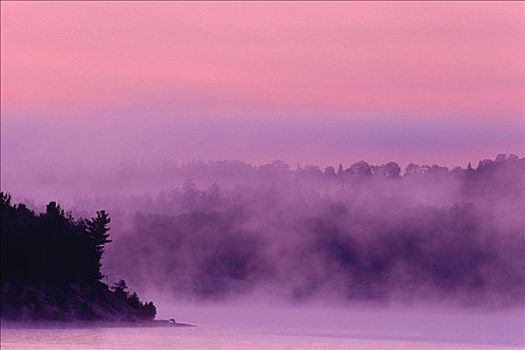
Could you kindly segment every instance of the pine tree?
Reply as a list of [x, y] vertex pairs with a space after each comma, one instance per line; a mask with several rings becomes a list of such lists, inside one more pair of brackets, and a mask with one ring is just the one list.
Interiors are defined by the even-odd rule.
[[109, 238], [109, 233], [110, 227], [108, 226], [111, 221], [111, 219], [104, 209], [100, 211], [97, 211], [97, 216], [90, 220], [86, 220], [86, 230], [88, 237], [92, 239], [96, 247], [97, 251], [101, 256], [104, 251], [105, 244], [112, 242]]

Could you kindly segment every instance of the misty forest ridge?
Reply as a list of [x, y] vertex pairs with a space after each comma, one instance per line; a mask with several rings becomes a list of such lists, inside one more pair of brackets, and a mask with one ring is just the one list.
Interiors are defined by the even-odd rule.
[[[109, 215], [101, 210], [92, 220], [75, 219], [54, 202], [48, 203], [45, 213], [36, 214], [23, 204], [13, 205], [9, 195], [2, 194], [2, 317], [18, 318], [87, 319], [151, 319], [156, 315], [153, 303], [141, 303], [136, 294], [128, 294], [125, 282], [119, 282], [111, 290], [101, 280], [104, 273], [125, 278], [134, 290], [153, 288], [179, 299], [190, 298], [220, 300], [252, 295], [269, 296], [300, 302], [308, 300], [388, 302], [392, 301], [437, 300], [468, 306], [499, 307], [524, 302], [525, 291], [523, 238], [524, 182], [525, 159], [512, 155], [500, 155], [494, 160], [483, 160], [475, 167], [448, 169], [444, 167], [409, 165], [403, 175], [395, 162], [373, 167], [362, 160], [345, 169], [305, 167], [293, 171], [282, 161], [255, 168], [243, 162], [215, 162], [195, 164], [196, 168], [186, 170], [183, 187], [141, 194], [127, 192], [105, 197], [99, 193], [73, 200], [73, 211], [83, 214], [101, 203], [113, 214], [111, 242], [108, 235]], [[140, 179], [140, 168], [127, 175]], [[104, 250], [103, 269], [100, 264]]]
[[[134, 286], [152, 286], [176, 298], [229, 299], [252, 294], [264, 298], [270, 295], [298, 302], [310, 300], [387, 302], [391, 301], [438, 300], [463, 305], [491, 307], [522, 303], [525, 297], [523, 233], [525, 159], [512, 155], [498, 155], [495, 160], [482, 160], [476, 167], [456, 168], [450, 171], [445, 167], [409, 165], [402, 177], [400, 167], [394, 162], [381, 166], [371, 166], [362, 160], [346, 168], [319, 170], [315, 165], [291, 171], [283, 161], [256, 168], [250, 177], [233, 185], [212, 184], [202, 190], [197, 183], [214, 172], [222, 174], [220, 166], [194, 173], [195, 180], [186, 180], [182, 187], [163, 191], [156, 196], [148, 195], [115, 198], [115, 208], [130, 208], [122, 217], [127, 222], [118, 233], [106, 261], [108, 269], [123, 276]], [[129, 256], [134, 258], [135, 264], [128, 264]]]

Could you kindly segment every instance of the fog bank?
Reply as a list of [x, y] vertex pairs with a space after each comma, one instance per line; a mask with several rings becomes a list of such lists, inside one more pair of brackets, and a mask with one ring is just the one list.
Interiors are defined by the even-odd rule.
[[322, 171], [312, 166], [291, 172], [283, 162], [257, 168], [256, 177], [230, 185], [213, 184], [203, 188], [189, 179], [182, 186], [153, 195], [135, 196], [117, 200], [123, 224], [114, 226], [114, 244], [109, 248], [105, 264], [110, 279], [113, 273], [124, 277], [138, 290], [152, 289], [180, 300], [223, 301], [252, 296], [260, 300], [284, 300], [298, 303], [322, 300], [341, 303], [366, 302], [381, 305], [399, 301], [409, 303], [420, 301], [443, 302], [455, 305], [489, 308], [523, 304], [525, 294], [524, 231], [524, 159], [503, 155], [494, 160], [483, 161], [475, 168], [449, 170], [442, 167], [409, 166], [402, 177], [395, 162], [377, 168], [361, 161], [346, 169]]

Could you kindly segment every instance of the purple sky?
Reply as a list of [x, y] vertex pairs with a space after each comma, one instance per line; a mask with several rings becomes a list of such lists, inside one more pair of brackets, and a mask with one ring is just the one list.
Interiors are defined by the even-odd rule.
[[68, 166], [100, 160], [171, 159], [176, 160], [239, 159], [261, 164], [278, 158], [291, 163], [346, 164], [362, 159], [375, 163], [390, 161], [462, 165], [502, 153], [515, 153], [523, 157], [524, 138], [523, 101], [524, 4], [519, 2], [377, 3], [208, 3], [2, 2], [1, 34], [2, 50], [2, 172], [37, 171], [51, 161]]

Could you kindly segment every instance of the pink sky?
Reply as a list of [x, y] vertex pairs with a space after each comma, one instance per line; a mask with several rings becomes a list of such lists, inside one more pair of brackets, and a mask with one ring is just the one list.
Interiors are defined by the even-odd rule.
[[[174, 159], [239, 158], [250, 161], [263, 161], [279, 158], [292, 162], [363, 158], [429, 161], [448, 164], [503, 152], [523, 152], [523, 114], [524, 4], [519, 2], [375, 3], [346, 2], [240, 3], [154, 2], [1, 2], [1, 41], [2, 137], [9, 151], [2, 151], [3, 156], [12, 157], [25, 139], [36, 142], [34, 148], [48, 147], [50, 138], [27, 137], [52, 123], [64, 123], [53, 137], [86, 156], [102, 148], [123, 157], [146, 156], [157, 138], [164, 147], [172, 142], [175, 151], [165, 157]], [[86, 131], [101, 121], [107, 122], [116, 131], [110, 139], [96, 140], [97, 147], [81, 140]], [[269, 119], [275, 126], [257, 142], [242, 136], [227, 147], [222, 139], [245, 133]], [[143, 149], [126, 155], [126, 145], [133, 149], [136, 138], [125, 139], [123, 128], [148, 129]], [[451, 128], [452, 145], [461, 144], [454, 152], [427, 142], [420, 132], [433, 136], [431, 125], [437, 127], [440, 141], [447, 140], [447, 129]], [[323, 138], [340, 139], [346, 127], [349, 135], [365, 134], [356, 145], [343, 142], [322, 143]], [[379, 138], [367, 130], [383, 127], [393, 133]], [[212, 118], [219, 135], [204, 131]], [[191, 124], [192, 138], [180, 131], [187, 123]], [[273, 129], [284, 133], [272, 141]], [[171, 136], [166, 136], [166, 127], [176, 127]], [[306, 145], [321, 143], [317, 152]], [[408, 140], [418, 134], [412, 149]], [[396, 148], [398, 137], [407, 143]], [[308, 131], [308, 125], [319, 133]], [[307, 131], [300, 131], [305, 122]]]

